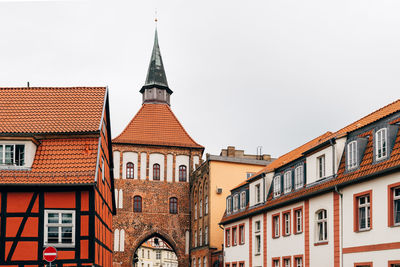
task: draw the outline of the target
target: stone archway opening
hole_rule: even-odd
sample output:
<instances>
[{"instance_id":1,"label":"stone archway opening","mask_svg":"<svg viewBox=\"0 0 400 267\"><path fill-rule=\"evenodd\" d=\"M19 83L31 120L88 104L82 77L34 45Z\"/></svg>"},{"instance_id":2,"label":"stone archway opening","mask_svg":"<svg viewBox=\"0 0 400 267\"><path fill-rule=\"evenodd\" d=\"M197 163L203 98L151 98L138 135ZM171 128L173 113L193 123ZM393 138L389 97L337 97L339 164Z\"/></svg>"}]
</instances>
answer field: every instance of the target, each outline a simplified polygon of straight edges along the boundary
<instances>
[{"instance_id":1,"label":"stone archway opening","mask_svg":"<svg viewBox=\"0 0 400 267\"><path fill-rule=\"evenodd\" d=\"M175 250L173 245L165 238L158 234L154 234L141 242L138 246L134 253L133 264L134 267L178 267L178 256Z\"/></svg>"}]
</instances>

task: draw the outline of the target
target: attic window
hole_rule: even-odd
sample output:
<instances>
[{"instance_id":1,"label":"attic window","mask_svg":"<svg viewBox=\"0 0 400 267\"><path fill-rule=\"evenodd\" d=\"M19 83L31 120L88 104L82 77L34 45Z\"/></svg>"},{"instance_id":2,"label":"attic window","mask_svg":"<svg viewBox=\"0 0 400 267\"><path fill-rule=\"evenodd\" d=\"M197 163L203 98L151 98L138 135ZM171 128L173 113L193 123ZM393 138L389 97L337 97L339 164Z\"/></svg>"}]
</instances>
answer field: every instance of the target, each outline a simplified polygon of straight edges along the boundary
<instances>
[{"instance_id":1,"label":"attic window","mask_svg":"<svg viewBox=\"0 0 400 267\"><path fill-rule=\"evenodd\" d=\"M387 129L385 128L381 128L383 129L378 130L375 135L376 153L376 160L380 160L386 158L387 156Z\"/></svg>"},{"instance_id":2,"label":"attic window","mask_svg":"<svg viewBox=\"0 0 400 267\"><path fill-rule=\"evenodd\" d=\"M0 144L0 165L4 165L23 166L24 164L24 155L25 147L24 145L10 144Z\"/></svg>"},{"instance_id":3,"label":"attic window","mask_svg":"<svg viewBox=\"0 0 400 267\"><path fill-rule=\"evenodd\" d=\"M348 169L352 169L356 167L357 165L357 141L351 141L347 146L347 165Z\"/></svg>"}]
</instances>

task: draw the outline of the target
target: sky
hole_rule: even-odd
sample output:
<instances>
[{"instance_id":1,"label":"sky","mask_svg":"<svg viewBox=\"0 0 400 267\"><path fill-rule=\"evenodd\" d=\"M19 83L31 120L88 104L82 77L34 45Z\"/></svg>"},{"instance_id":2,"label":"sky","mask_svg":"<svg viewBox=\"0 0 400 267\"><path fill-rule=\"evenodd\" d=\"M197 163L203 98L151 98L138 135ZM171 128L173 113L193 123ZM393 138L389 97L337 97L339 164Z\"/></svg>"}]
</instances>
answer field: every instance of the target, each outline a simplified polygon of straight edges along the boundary
<instances>
[{"instance_id":1,"label":"sky","mask_svg":"<svg viewBox=\"0 0 400 267\"><path fill-rule=\"evenodd\" d=\"M157 9L159 42L169 86L174 92L171 98L171 108L190 135L206 148L205 153L217 154L229 144L254 155L258 146L262 146L262 152L277 157L328 131L334 131L400 98L400 0L338 0L334 1L308 0L253 0L249 1L227 0L204 0L200 1L182 0L147 1L127 0L44 0L0 0L0 87L24 87L29 80L31 86L108 86L110 95L112 136L116 138L140 108L142 99L139 91L145 80L153 43L155 26L154 17Z\"/></svg>"}]
</instances>

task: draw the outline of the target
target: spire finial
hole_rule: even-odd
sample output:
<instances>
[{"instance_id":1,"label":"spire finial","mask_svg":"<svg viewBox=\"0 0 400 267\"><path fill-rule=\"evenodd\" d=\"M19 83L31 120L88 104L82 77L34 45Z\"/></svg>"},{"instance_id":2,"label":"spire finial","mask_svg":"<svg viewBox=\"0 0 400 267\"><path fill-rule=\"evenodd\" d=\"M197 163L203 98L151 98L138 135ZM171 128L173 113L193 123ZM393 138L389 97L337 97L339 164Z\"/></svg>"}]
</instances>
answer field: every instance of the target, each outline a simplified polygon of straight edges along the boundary
<instances>
[{"instance_id":1,"label":"spire finial","mask_svg":"<svg viewBox=\"0 0 400 267\"><path fill-rule=\"evenodd\" d=\"M157 28L158 17L157 13L157 9L155 9L155 22Z\"/></svg>"}]
</instances>

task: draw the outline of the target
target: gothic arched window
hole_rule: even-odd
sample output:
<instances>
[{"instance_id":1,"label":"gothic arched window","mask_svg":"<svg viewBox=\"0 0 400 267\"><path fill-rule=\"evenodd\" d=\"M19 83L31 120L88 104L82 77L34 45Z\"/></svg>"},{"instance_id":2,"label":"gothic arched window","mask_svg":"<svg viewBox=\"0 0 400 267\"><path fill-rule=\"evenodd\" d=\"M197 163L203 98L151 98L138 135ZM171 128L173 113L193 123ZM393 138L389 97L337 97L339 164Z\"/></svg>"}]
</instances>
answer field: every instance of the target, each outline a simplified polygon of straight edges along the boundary
<instances>
[{"instance_id":1,"label":"gothic arched window","mask_svg":"<svg viewBox=\"0 0 400 267\"><path fill-rule=\"evenodd\" d=\"M173 214L177 214L178 212L178 203L177 198L173 197L171 197L169 201L169 205L170 213Z\"/></svg>"},{"instance_id":2,"label":"gothic arched window","mask_svg":"<svg viewBox=\"0 0 400 267\"><path fill-rule=\"evenodd\" d=\"M160 180L160 165L156 163L156 164L153 165L153 180Z\"/></svg>"},{"instance_id":3,"label":"gothic arched window","mask_svg":"<svg viewBox=\"0 0 400 267\"><path fill-rule=\"evenodd\" d=\"M135 196L134 199L134 212L142 212L142 197L140 196Z\"/></svg>"},{"instance_id":4,"label":"gothic arched window","mask_svg":"<svg viewBox=\"0 0 400 267\"><path fill-rule=\"evenodd\" d=\"M185 182L187 178L186 175L187 177L187 169L185 165L180 165L179 168L179 181Z\"/></svg>"},{"instance_id":5,"label":"gothic arched window","mask_svg":"<svg viewBox=\"0 0 400 267\"><path fill-rule=\"evenodd\" d=\"M126 165L126 178L129 179L133 179L134 177L134 164L132 162L128 162Z\"/></svg>"}]
</instances>

